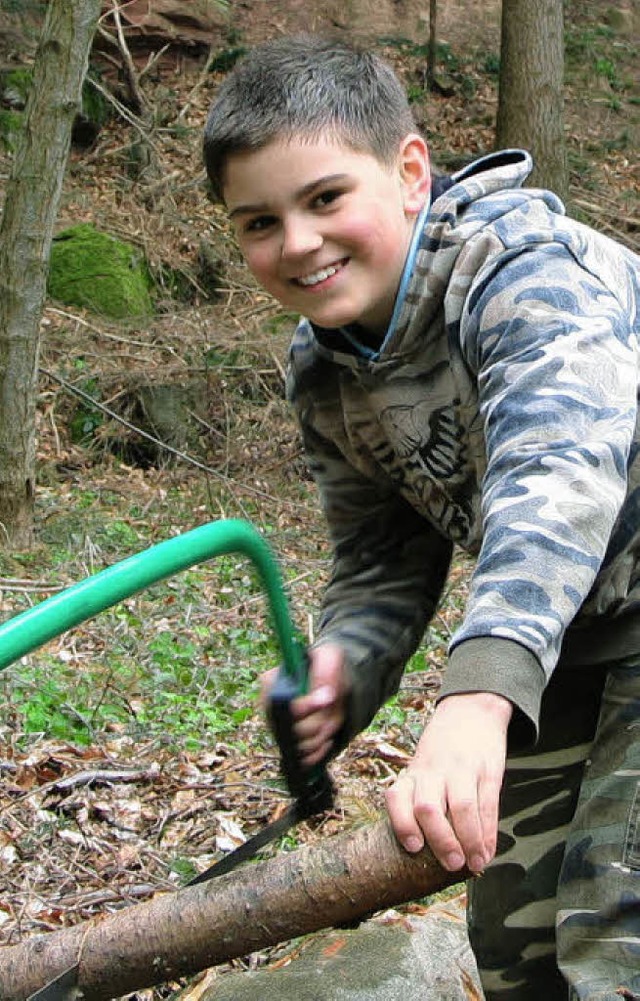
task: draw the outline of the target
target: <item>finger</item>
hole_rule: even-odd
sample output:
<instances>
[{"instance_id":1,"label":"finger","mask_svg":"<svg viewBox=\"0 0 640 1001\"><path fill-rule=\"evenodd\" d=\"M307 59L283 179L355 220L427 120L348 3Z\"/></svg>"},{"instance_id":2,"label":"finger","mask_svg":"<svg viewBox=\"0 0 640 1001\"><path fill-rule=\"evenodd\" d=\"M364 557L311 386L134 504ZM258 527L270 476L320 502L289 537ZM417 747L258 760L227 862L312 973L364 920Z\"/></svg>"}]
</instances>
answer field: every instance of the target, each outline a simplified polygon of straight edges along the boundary
<instances>
[{"instance_id":1,"label":"finger","mask_svg":"<svg viewBox=\"0 0 640 1001\"><path fill-rule=\"evenodd\" d=\"M465 855L456 832L447 815L446 805L447 801L444 784L431 775L428 780L421 777L417 783L414 798L414 811L416 819L432 851L442 866L449 871L459 871L465 864Z\"/></svg>"},{"instance_id":2,"label":"finger","mask_svg":"<svg viewBox=\"0 0 640 1001\"><path fill-rule=\"evenodd\" d=\"M320 738L328 737L334 734L340 725L340 715L336 712L321 711L296 720L294 724L294 729L296 737L299 743L302 744L311 740L316 736Z\"/></svg>"},{"instance_id":3,"label":"finger","mask_svg":"<svg viewBox=\"0 0 640 1001\"><path fill-rule=\"evenodd\" d=\"M325 684L319 687L312 689L308 695L301 696L293 700L291 708L295 719L300 720L320 712L329 712L336 707L338 700L338 693L335 688Z\"/></svg>"},{"instance_id":4,"label":"finger","mask_svg":"<svg viewBox=\"0 0 640 1001\"><path fill-rule=\"evenodd\" d=\"M414 778L408 770L400 774L392 786L385 791L386 806L394 832L399 841L408 852L414 853L422 849L424 845L424 835L417 821L414 811L414 793L415 789Z\"/></svg>"},{"instance_id":5,"label":"finger","mask_svg":"<svg viewBox=\"0 0 640 1001\"><path fill-rule=\"evenodd\" d=\"M502 771L498 774L491 774L481 778L478 789L480 822L482 827L485 853L485 865L489 863L496 853L499 818L499 806L502 781Z\"/></svg>"},{"instance_id":6,"label":"finger","mask_svg":"<svg viewBox=\"0 0 640 1001\"><path fill-rule=\"evenodd\" d=\"M305 767L310 767L323 761L330 753L333 747L333 742L330 740L324 740L324 741L316 743L312 749L304 749L300 748L300 757L302 762Z\"/></svg>"},{"instance_id":7,"label":"finger","mask_svg":"<svg viewBox=\"0 0 640 1001\"><path fill-rule=\"evenodd\" d=\"M484 832L479 806L477 785L466 777L450 779L448 790L448 811L450 824L457 839L469 869L474 873L481 872L487 862Z\"/></svg>"},{"instance_id":8,"label":"finger","mask_svg":"<svg viewBox=\"0 0 640 1001\"><path fill-rule=\"evenodd\" d=\"M317 763L327 756L333 747L333 737L340 727L342 719L339 713L335 712L329 715L318 713L296 722L294 728L299 751L305 764L309 765Z\"/></svg>"}]
</instances>

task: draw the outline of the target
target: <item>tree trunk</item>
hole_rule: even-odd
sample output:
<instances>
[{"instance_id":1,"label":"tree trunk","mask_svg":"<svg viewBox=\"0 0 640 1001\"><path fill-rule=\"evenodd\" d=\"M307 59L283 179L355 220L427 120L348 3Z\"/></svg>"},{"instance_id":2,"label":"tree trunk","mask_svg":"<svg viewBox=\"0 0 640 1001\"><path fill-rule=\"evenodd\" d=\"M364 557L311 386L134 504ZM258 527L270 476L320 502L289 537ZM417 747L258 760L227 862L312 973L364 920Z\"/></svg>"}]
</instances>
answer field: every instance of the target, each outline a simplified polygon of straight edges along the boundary
<instances>
[{"instance_id":1,"label":"tree trunk","mask_svg":"<svg viewBox=\"0 0 640 1001\"><path fill-rule=\"evenodd\" d=\"M427 84L431 88L435 82L437 54L437 0L430 0L429 7L429 36L427 58Z\"/></svg>"},{"instance_id":2,"label":"tree trunk","mask_svg":"<svg viewBox=\"0 0 640 1001\"><path fill-rule=\"evenodd\" d=\"M45 297L50 247L70 143L72 125L79 106L92 38L99 14L100 0L50 0L34 67L34 79L25 114L24 130L15 154L5 200L4 213L0 227L0 544L24 549L32 541L35 482L35 419L40 320Z\"/></svg>"},{"instance_id":3,"label":"tree trunk","mask_svg":"<svg viewBox=\"0 0 640 1001\"><path fill-rule=\"evenodd\" d=\"M503 0L498 111L496 140L498 148L525 147L534 156L534 170L530 179L531 184L551 189L561 197L566 199L568 191L568 173L564 132L564 109L563 86L564 62L563 0Z\"/></svg>"},{"instance_id":4,"label":"tree trunk","mask_svg":"<svg viewBox=\"0 0 640 1001\"><path fill-rule=\"evenodd\" d=\"M410 856L398 844L386 819L374 824L233 872L202 884L158 896L148 902L52 934L36 936L19 945L0 949L0 996L3 1001L21 1001L77 963L77 986L86 1001L101 1001L195 972L310 932L364 918L369 913L434 893L465 878L469 873L451 874L442 869L428 850Z\"/></svg>"}]
</instances>

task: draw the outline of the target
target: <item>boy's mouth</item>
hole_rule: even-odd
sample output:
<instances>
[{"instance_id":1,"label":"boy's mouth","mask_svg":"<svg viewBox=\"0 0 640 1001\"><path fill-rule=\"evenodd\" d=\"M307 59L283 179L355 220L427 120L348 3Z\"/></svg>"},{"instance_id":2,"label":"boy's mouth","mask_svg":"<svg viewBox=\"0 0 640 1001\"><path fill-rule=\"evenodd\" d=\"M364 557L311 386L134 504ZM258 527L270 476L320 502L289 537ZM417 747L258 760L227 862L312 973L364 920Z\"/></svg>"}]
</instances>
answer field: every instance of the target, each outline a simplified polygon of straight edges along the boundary
<instances>
[{"instance_id":1,"label":"boy's mouth","mask_svg":"<svg viewBox=\"0 0 640 1001\"><path fill-rule=\"evenodd\" d=\"M347 257L335 263L319 269L316 271L307 275L295 278L294 282L303 287L310 287L318 285L334 275L344 267L347 262Z\"/></svg>"}]
</instances>

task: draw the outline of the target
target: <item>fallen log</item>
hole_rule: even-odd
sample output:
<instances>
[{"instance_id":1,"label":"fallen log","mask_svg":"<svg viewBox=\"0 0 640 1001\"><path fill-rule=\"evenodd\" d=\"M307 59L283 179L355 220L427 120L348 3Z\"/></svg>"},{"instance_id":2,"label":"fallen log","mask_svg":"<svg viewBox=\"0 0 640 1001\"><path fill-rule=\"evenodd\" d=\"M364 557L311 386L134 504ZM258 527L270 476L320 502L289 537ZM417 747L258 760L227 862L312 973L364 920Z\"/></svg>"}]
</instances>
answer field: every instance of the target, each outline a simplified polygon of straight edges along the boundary
<instances>
[{"instance_id":1,"label":"fallen log","mask_svg":"<svg viewBox=\"0 0 640 1001\"><path fill-rule=\"evenodd\" d=\"M355 922L373 912L429 895L466 878L468 873L446 873L428 849L412 856L401 849L386 819L370 825L232 872L210 881L170 893L59 932L35 936L18 945L0 949L0 998L4 1001L22 1001L64 972L76 966L76 985L85 1001L106 1001L137 990L200 971L223 962L323 928Z\"/></svg>"}]
</instances>

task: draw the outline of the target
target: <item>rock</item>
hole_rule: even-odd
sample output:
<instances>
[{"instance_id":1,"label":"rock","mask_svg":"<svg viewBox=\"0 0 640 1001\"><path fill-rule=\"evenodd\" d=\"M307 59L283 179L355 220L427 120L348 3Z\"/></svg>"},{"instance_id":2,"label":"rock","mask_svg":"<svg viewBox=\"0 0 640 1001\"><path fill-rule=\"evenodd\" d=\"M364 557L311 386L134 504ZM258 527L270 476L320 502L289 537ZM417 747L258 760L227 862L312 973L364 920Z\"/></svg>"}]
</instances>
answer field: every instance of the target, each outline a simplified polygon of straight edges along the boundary
<instances>
[{"instance_id":1,"label":"rock","mask_svg":"<svg viewBox=\"0 0 640 1001\"><path fill-rule=\"evenodd\" d=\"M154 311L151 295L152 283L144 256L131 244L118 240L88 224L80 224L60 232L54 239L51 251L48 291L51 297L67 305L75 305L114 319L137 318L151 315Z\"/></svg>"},{"instance_id":2,"label":"rock","mask_svg":"<svg viewBox=\"0 0 640 1001\"><path fill-rule=\"evenodd\" d=\"M463 896L432 905L424 913L405 916L394 911L367 921L355 929L344 930L336 929L313 936L301 948L293 949L290 963L256 972L229 973L223 976L200 996L200 1001L312 1001L460 1001L482 1000L477 972L467 937Z\"/></svg>"}]
</instances>

